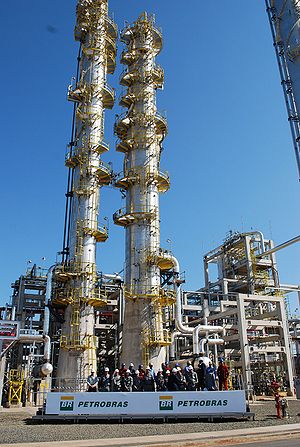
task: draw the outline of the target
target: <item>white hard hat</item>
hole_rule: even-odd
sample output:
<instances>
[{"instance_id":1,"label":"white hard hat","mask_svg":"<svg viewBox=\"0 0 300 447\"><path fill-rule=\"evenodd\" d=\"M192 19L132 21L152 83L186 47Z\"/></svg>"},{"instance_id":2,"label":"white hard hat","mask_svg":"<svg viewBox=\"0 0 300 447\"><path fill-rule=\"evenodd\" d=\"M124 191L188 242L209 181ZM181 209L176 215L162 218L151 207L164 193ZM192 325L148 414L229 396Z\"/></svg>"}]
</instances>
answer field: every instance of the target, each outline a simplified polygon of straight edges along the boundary
<instances>
[{"instance_id":1,"label":"white hard hat","mask_svg":"<svg viewBox=\"0 0 300 447\"><path fill-rule=\"evenodd\" d=\"M207 368L209 366L210 358L205 356L202 356L203 363L204 363Z\"/></svg>"},{"instance_id":2,"label":"white hard hat","mask_svg":"<svg viewBox=\"0 0 300 447\"><path fill-rule=\"evenodd\" d=\"M109 372L109 368L107 367L105 367L104 371L107 372Z\"/></svg>"},{"instance_id":3,"label":"white hard hat","mask_svg":"<svg viewBox=\"0 0 300 447\"><path fill-rule=\"evenodd\" d=\"M176 369L178 370L176 371L181 371L181 367L178 366Z\"/></svg>"},{"instance_id":4,"label":"white hard hat","mask_svg":"<svg viewBox=\"0 0 300 447\"><path fill-rule=\"evenodd\" d=\"M173 374L175 371L177 374L177 368L173 368L172 370Z\"/></svg>"},{"instance_id":5,"label":"white hard hat","mask_svg":"<svg viewBox=\"0 0 300 447\"><path fill-rule=\"evenodd\" d=\"M115 369L114 373L115 372L119 372L119 369Z\"/></svg>"},{"instance_id":6,"label":"white hard hat","mask_svg":"<svg viewBox=\"0 0 300 447\"><path fill-rule=\"evenodd\" d=\"M131 362L129 366L131 367L134 367L134 364L132 363Z\"/></svg>"},{"instance_id":7,"label":"white hard hat","mask_svg":"<svg viewBox=\"0 0 300 447\"><path fill-rule=\"evenodd\" d=\"M191 371L193 370L193 366L190 365L190 367L189 365L187 369Z\"/></svg>"}]
</instances>

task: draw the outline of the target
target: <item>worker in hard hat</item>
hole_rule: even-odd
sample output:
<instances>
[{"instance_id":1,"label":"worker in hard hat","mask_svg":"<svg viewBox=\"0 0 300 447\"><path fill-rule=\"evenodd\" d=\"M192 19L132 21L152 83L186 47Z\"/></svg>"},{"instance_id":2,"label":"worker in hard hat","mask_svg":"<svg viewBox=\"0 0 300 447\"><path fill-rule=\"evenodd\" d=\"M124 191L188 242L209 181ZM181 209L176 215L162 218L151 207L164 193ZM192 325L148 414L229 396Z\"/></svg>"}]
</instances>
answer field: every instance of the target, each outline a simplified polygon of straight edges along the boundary
<instances>
[{"instance_id":1,"label":"worker in hard hat","mask_svg":"<svg viewBox=\"0 0 300 447\"><path fill-rule=\"evenodd\" d=\"M142 391L143 391L152 392L150 391L155 391L156 384L155 383L153 376L149 367L147 367L146 370L145 374L142 380L141 379Z\"/></svg>"},{"instance_id":2,"label":"worker in hard hat","mask_svg":"<svg viewBox=\"0 0 300 447\"><path fill-rule=\"evenodd\" d=\"M171 391L180 391L182 390L183 380L185 381L185 380L181 372L181 368L179 367L174 367L171 372L171 374L168 383L168 389Z\"/></svg>"},{"instance_id":3,"label":"worker in hard hat","mask_svg":"<svg viewBox=\"0 0 300 447\"><path fill-rule=\"evenodd\" d=\"M223 358L220 358L219 361L219 365L217 370L217 374L219 382L219 390L228 390L228 384L229 370L226 364L225 363Z\"/></svg>"},{"instance_id":4,"label":"worker in hard hat","mask_svg":"<svg viewBox=\"0 0 300 447\"><path fill-rule=\"evenodd\" d=\"M125 392L132 392L133 388L133 378L129 370L126 370L125 373L124 377L122 377L121 381L122 391Z\"/></svg>"},{"instance_id":5,"label":"worker in hard hat","mask_svg":"<svg viewBox=\"0 0 300 447\"><path fill-rule=\"evenodd\" d=\"M119 369L115 369L115 370L112 377L112 391L117 392L121 391L121 375L119 373Z\"/></svg>"},{"instance_id":6,"label":"worker in hard hat","mask_svg":"<svg viewBox=\"0 0 300 447\"><path fill-rule=\"evenodd\" d=\"M129 371L132 376L135 372L135 368L133 363L131 362L129 366Z\"/></svg>"},{"instance_id":7,"label":"worker in hard hat","mask_svg":"<svg viewBox=\"0 0 300 447\"><path fill-rule=\"evenodd\" d=\"M190 366L192 366L191 360L190 362L188 359L186 366L184 368L183 373L186 379L187 379L187 375L188 375L190 370Z\"/></svg>"},{"instance_id":8,"label":"worker in hard hat","mask_svg":"<svg viewBox=\"0 0 300 447\"><path fill-rule=\"evenodd\" d=\"M186 390L189 391L196 391L198 383L198 379L197 374L194 370L193 366L192 365L188 365L188 366L186 369L186 373L185 377L186 381Z\"/></svg>"},{"instance_id":9,"label":"worker in hard hat","mask_svg":"<svg viewBox=\"0 0 300 447\"><path fill-rule=\"evenodd\" d=\"M206 369L205 382L205 389L207 389L209 391L215 391L217 390L216 381L216 370L211 361L210 360L209 365Z\"/></svg>"},{"instance_id":10,"label":"worker in hard hat","mask_svg":"<svg viewBox=\"0 0 300 447\"><path fill-rule=\"evenodd\" d=\"M122 363L121 366L120 370L119 368L119 373L121 377L125 377L125 373L127 370L126 364L124 363Z\"/></svg>"},{"instance_id":11,"label":"worker in hard hat","mask_svg":"<svg viewBox=\"0 0 300 447\"><path fill-rule=\"evenodd\" d=\"M165 376L164 376L166 387L168 391L171 391L170 386L171 386L170 384L170 380L171 372L169 369L165 371Z\"/></svg>"},{"instance_id":12,"label":"worker in hard hat","mask_svg":"<svg viewBox=\"0 0 300 447\"><path fill-rule=\"evenodd\" d=\"M184 375L180 366L178 366L177 369L177 380L178 390L181 391L185 391L186 389L187 384L186 379Z\"/></svg>"},{"instance_id":13,"label":"worker in hard hat","mask_svg":"<svg viewBox=\"0 0 300 447\"><path fill-rule=\"evenodd\" d=\"M99 382L99 388L101 392L107 392L111 391L111 376L109 372L109 368L105 366L103 375L100 377Z\"/></svg>"},{"instance_id":14,"label":"worker in hard hat","mask_svg":"<svg viewBox=\"0 0 300 447\"><path fill-rule=\"evenodd\" d=\"M167 374L169 375L171 372L171 368L169 362L165 361L167 362L161 364L161 368L163 372L163 375L166 379ZM167 372L168 370L168 374Z\"/></svg>"},{"instance_id":15,"label":"worker in hard hat","mask_svg":"<svg viewBox=\"0 0 300 447\"><path fill-rule=\"evenodd\" d=\"M200 391L205 389L206 387L205 381L206 373L206 369L207 367L201 356L199 359L199 360L197 372L198 380L198 384L197 389Z\"/></svg>"},{"instance_id":16,"label":"worker in hard hat","mask_svg":"<svg viewBox=\"0 0 300 447\"><path fill-rule=\"evenodd\" d=\"M281 399L280 395L278 391L276 391L274 398L275 396L275 406L277 414L277 418L281 419Z\"/></svg>"},{"instance_id":17,"label":"worker in hard hat","mask_svg":"<svg viewBox=\"0 0 300 447\"><path fill-rule=\"evenodd\" d=\"M155 380L155 377L154 364L150 362L149 365L149 370L154 380Z\"/></svg>"},{"instance_id":18,"label":"worker in hard hat","mask_svg":"<svg viewBox=\"0 0 300 447\"><path fill-rule=\"evenodd\" d=\"M132 391L136 392L141 391L141 381L140 372L138 369L134 371L133 372L131 375L133 379L133 386Z\"/></svg>"},{"instance_id":19,"label":"worker in hard hat","mask_svg":"<svg viewBox=\"0 0 300 447\"><path fill-rule=\"evenodd\" d=\"M87 379L87 391L90 392L97 392L98 390L98 378L96 375L95 370L92 369L90 374Z\"/></svg>"},{"instance_id":20,"label":"worker in hard hat","mask_svg":"<svg viewBox=\"0 0 300 447\"><path fill-rule=\"evenodd\" d=\"M168 389L167 390L166 380L163 374L163 371L161 367L159 370L158 368L157 374L155 378L156 386L156 390L159 392L163 391L167 391Z\"/></svg>"}]
</instances>

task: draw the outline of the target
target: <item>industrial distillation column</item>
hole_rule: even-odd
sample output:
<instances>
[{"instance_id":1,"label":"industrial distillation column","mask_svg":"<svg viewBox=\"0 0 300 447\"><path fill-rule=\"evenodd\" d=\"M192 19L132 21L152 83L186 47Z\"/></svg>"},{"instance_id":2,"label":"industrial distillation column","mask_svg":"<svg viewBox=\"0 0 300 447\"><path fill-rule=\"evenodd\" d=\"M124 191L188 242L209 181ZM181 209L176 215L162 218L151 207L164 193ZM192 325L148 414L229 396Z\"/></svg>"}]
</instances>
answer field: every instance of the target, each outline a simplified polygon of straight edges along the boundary
<instances>
[{"instance_id":1,"label":"industrial distillation column","mask_svg":"<svg viewBox=\"0 0 300 447\"><path fill-rule=\"evenodd\" d=\"M285 101L287 107L288 117L291 129L299 176L300 178L300 0L265 0L277 59Z\"/></svg>"},{"instance_id":2,"label":"industrial distillation column","mask_svg":"<svg viewBox=\"0 0 300 447\"><path fill-rule=\"evenodd\" d=\"M114 90L106 84L106 74L114 72L115 66L117 28L108 15L108 0L79 0L77 6L77 23L75 29L75 37L81 44L81 55L78 82L73 86L69 86L68 99L76 103L76 129L75 136L66 159L66 165L73 170L72 197L69 237L69 255L63 273L66 283L63 296L61 292L58 300L66 302L65 321L63 325L58 365L57 378L85 378L90 372L91 368L96 368L96 340L94 336L94 307L102 304L96 288L97 281L96 266L96 243L107 240L107 229L98 225L100 187L111 182L111 168L100 161L100 155L109 149L103 139L104 131L104 109L114 107Z\"/></svg>"},{"instance_id":3,"label":"industrial distillation column","mask_svg":"<svg viewBox=\"0 0 300 447\"><path fill-rule=\"evenodd\" d=\"M121 39L127 46L121 57L121 62L129 66L121 75L120 83L128 88L120 99L120 105L128 107L128 111L116 120L115 133L120 139L116 150L125 153L124 171L117 181L117 186L126 191L126 209L122 209L114 214L114 223L126 228L125 263L125 311L122 347L122 360L139 364L150 360L157 367L165 360L166 347L169 343L169 334L164 324L165 308L169 303L163 302L162 291L160 285L160 269L159 265L160 243L159 195L170 187L168 174L160 172L160 159L162 142L167 132L167 124L165 118L156 111L156 89L163 87L164 71L155 62L155 58L162 48L162 34L155 26L153 18L143 13L133 25L126 28L121 34Z\"/></svg>"}]
</instances>

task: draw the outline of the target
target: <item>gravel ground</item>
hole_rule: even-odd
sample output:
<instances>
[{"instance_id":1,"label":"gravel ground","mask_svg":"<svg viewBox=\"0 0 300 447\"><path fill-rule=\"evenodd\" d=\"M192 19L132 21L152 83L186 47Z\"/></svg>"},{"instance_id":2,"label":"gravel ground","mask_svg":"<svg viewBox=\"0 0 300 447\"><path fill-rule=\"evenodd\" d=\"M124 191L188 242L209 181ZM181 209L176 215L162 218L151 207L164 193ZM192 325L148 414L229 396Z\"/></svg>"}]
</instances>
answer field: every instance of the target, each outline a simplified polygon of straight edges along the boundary
<instances>
[{"instance_id":1,"label":"gravel ground","mask_svg":"<svg viewBox=\"0 0 300 447\"><path fill-rule=\"evenodd\" d=\"M300 423L300 401L289 401L289 408L290 418L286 419L276 419L274 401L267 402L258 402L251 406L251 411L255 413L255 421L247 421L194 422L154 423L126 423L122 424L116 423L112 423L108 424L95 422L74 424L70 423L41 423L33 422L24 411L12 413L4 410L0 413L0 443L9 443L55 441L107 438L117 438L138 436L155 435L190 433L220 430L229 430L270 425L276 425Z\"/></svg>"}]
</instances>

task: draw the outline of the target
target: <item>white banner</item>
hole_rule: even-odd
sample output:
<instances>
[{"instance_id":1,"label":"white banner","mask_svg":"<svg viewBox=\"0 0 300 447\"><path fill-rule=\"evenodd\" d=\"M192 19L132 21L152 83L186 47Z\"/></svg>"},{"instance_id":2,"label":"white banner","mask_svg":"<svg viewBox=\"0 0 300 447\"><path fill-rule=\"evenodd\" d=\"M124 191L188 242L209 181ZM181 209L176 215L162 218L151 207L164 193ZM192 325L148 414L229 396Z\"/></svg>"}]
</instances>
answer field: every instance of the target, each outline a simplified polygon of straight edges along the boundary
<instances>
[{"instance_id":1,"label":"white banner","mask_svg":"<svg viewBox=\"0 0 300 447\"><path fill-rule=\"evenodd\" d=\"M136 392L129 393L115 392L99 393L93 392L61 393L55 392L47 393L46 404L46 414L65 415L112 415L135 415L139 416L146 415L178 415L183 414L187 415L204 414L223 415L227 413L246 413L246 408L245 391L201 391L199 392Z\"/></svg>"}]
</instances>

